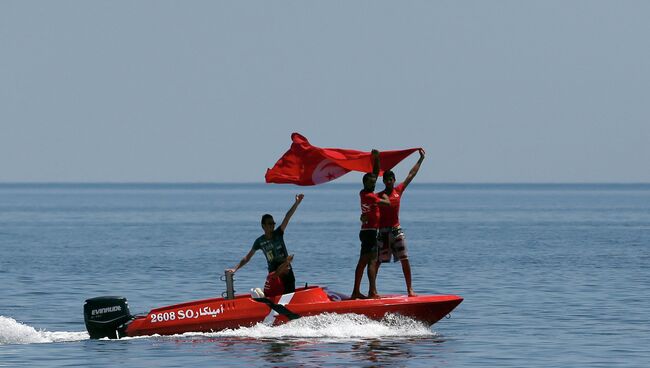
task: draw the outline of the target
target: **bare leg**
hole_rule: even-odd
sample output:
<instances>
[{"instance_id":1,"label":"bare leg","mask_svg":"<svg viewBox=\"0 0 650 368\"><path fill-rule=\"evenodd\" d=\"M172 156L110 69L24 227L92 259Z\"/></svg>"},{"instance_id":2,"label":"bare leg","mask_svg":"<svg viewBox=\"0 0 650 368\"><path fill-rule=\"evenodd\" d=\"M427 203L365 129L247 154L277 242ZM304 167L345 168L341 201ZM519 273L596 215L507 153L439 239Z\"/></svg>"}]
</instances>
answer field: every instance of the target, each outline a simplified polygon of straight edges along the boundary
<instances>
[{"instance_id":1,"label":"bare leg","mask_svg":"<svg viewBox=\"0 0 650 368\"><path fill-rule=\"evenodd\" d=\"M353 290L351 297L351 299L364 299L367 297L360 293L360 285L363 274L365 268L368 263L368 257L365 255L361 255L358 262L355 272L355 278Z\"/></svg>"},{"instance_id":2,"label":"bare leg","mask_svg":"<svg viewBox=\"0 0 650 368\"><path fill-rule=\"evenodd\" d=\"M368 298L378 298L379 296L376 287L377 265L377 261L376 259L372 259L369 264L367 272L369 281L369 287Z\"/></svg>"},{"instance_id":3,"label":"bare leg","mask_svg":"<svg viewBox=\"0 0 650 368\"><path fill-rule=\"evenodd\" d=\"M408 259L405 259L401 260L402 269L404 274L407 290L408 296L417 296L413 290L412 288L411 271L410 263Z\"/></svg>"}]
</instances>

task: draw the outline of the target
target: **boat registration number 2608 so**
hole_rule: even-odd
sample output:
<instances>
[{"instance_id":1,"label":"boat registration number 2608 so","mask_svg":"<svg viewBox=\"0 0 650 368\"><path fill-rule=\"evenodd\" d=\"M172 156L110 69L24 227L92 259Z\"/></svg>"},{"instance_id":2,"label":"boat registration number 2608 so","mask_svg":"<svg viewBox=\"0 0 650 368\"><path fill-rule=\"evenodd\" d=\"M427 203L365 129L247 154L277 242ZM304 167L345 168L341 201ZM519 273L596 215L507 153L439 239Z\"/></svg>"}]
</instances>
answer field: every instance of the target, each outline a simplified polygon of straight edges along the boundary
<instances>
[{"instance_id":1,"label":"boat registration number 2608 so","mask_svg":"<svg viewBox=\"0 0 650 368\"><path fill-rule=\"evenodd\" d=\"M187 309L175 311L168 312L154 313L150 314L151 319L151 323L154 323L170 321L188 319L195 319L201 317L208 316L215 317L223 313L225 308L221 305L218 309L211 309L208 305L202 308L197 310L193 309Z\"/></svg>"}]
</instances>

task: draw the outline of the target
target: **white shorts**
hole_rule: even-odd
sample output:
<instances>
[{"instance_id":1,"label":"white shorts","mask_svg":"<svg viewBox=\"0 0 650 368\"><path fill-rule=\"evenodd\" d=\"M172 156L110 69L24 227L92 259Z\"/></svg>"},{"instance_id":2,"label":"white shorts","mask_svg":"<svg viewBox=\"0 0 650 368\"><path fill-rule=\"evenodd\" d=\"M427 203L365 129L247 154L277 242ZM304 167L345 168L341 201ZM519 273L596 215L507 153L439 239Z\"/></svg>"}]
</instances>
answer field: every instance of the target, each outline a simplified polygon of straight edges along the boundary
<instances>
[{"instance_id":1,"label":"white shorts","mask_svg":"<svg viewBox=\"0 0 650 368\"><path fill-rule=\"evenodd\" d=\"M391 262L390 261L393 257L393 262L397 262L399 260L404 260L408 259L408 253L404 234L402 228L396 227L398 228L380 228L378 237L379 249L379 255L378 260L383 263Z\"/></svg>"}]
</instances>

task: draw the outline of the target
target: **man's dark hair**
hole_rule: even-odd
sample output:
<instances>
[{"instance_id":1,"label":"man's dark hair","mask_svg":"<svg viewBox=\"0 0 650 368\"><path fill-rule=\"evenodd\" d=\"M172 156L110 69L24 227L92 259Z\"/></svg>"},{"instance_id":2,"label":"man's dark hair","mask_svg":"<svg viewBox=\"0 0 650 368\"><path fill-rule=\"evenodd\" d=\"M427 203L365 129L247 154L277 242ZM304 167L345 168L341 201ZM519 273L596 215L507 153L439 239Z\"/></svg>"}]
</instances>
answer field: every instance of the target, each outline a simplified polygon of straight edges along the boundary
<instances>
[{"instance_id":1,"label":"man's dark hair","mask_svg":"<svg viewBox=\"0 0 650 368\"><path fill-rule=\"evenodd\" d=\"M370 178L376 176L372 173L367 173L363 176L362 181L365 186L366 181Z\"/></svg>"},{"instance_id":2,"label":"man's dark hair","mask_svg":"<svg viewBox=\"0 0 650 368\"><path fill-rule=\"evenodd\" d=\"M392 170L388 170L384 172L383 176L383 180L389 179L390 178L395 179L395 175L393 171Z\"/></svg>"},{"instance_id":3,"label":"man's dark hair","mask_svg":"<svg viewBox=\"0 0 650 368\"><path fill-rule=\"evenodd\" d=\"M273 220L273 219L272 215L268 214L264 214L261 219L261 225L264 225L267 219L268 220Z\"/></svg>"}]
</instances>

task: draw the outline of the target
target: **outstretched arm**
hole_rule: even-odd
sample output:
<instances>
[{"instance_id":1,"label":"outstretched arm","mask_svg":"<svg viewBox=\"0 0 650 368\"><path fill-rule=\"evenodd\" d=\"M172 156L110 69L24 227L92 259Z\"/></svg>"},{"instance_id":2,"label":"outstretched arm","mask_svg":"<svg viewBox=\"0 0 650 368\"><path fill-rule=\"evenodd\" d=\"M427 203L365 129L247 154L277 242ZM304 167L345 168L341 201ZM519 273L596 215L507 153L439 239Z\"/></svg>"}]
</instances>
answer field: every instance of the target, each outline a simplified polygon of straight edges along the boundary
<instances>
[{"instance_id":1,"label":"outstretched arm","mask_svg":"<svg viewBox=\"0 0 650 368\"><path fill-rule=\"evenodd\" d=\"M373 169L372 173L375 177L379 177L380 167L380 162L379 151L375 149L374 148L371 152L373 163Z\"/></svg>"},{"instance_id":2,"label":"outstretched arm","mask_svg":"<svg viewBox=\"0 0 650 368\"><path fill-rule=\"evenodd\" d=\"M280 229L284 232L291 218L295 212L297 208L303 199L304 198L304 194L300 193L302 194L297 194L295 197L295 202L291 208L290 208L282 222L280 226Z\"/></svg>"},{"instance_id":3,"label":"outstretched arm","mask_svg":"<svg viewBox=\"0 0 650 368\"><path fill-rule=\"evenodd\" d=\"M423 161L425 157L425 153L424 149L420 148L419 151L420 157L417 162L410 171L406 178L404 182L404 188L406 188L416 175L418 172Z\"/></svg>"},{"instance_id":4,"label":"outstretched arm","mask_svg":"<svg viewBox=\"0 0 650 368\"><path fill-rule=\"evenodd\" d=\"M236 267L229 269L227 269L224 271L234 273L239 269L245 265L251 259L254 254L256 250L252 247L251 249L247 255L242 258L242 259Z\"/></svg>"}]
</instances>

